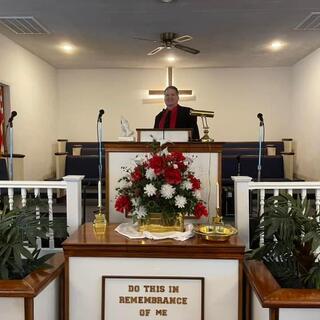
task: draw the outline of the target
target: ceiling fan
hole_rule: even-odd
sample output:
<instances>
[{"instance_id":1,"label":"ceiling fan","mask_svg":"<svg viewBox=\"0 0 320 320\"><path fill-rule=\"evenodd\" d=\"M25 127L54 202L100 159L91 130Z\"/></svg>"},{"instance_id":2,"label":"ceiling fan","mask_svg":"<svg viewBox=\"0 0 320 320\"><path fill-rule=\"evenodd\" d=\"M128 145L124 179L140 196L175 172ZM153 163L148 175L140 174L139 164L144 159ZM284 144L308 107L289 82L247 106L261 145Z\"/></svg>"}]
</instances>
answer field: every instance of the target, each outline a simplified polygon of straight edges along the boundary
<instances>
[{"instance_id":1,"label":"ceiling fan","mask_svg":"<svg viewBox=\"0 0 320 320\"><path fill-rule=\"evenodd\" d=\"M160 33L160 41L147 39L138 38L136 39L142 40L146 40L155 42L159 42L161 45L149 52L147 55L152 55L156 54L162 50L166 48L167 49L176 48L192 54L198 54L200 51L196 49L183 45L180 44L180 43L192 40L192 37L188 35L178 36L178 34L170 32Z\"/></svg>"}]
</instances>

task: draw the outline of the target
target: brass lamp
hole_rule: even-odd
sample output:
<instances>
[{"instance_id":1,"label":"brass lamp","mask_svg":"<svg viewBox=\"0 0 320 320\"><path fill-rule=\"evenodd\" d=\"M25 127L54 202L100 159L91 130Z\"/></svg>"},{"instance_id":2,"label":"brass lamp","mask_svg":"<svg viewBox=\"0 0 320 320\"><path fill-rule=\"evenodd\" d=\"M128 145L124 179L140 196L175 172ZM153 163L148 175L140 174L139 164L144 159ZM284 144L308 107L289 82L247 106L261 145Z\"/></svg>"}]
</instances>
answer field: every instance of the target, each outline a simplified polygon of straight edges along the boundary
<instances>
[{"instance_id":1,"label":"brass lamp","mask_svg":"<svg viewBox=\"0 0 320 320\"><path fill-rule=\"evenodd\" d=\"M200 140L203 142L213 142L214 140L209 137L209 127L207 122L207 118L212 118L214 117L214 113L213 111L197 110L191 109L190 111L190 115L193 116L201 117L204 135L203 136Z\"/></svg>"}]
</instances>

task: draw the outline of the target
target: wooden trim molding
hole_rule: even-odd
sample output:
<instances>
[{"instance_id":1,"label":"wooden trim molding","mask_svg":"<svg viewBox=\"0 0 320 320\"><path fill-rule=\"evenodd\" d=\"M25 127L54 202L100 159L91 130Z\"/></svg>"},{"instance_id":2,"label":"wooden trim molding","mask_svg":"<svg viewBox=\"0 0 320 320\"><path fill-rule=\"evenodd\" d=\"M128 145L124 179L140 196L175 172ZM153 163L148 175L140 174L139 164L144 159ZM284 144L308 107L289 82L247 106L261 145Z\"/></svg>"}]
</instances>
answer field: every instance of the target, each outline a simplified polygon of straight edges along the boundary
<instances>
[{"instance_id":1,"label":"wooden trim molding","mask_svg":"<svg viewBox=\"0 0 320 320\"><path fill-rule=\"evenodd\" d=\"M277 309L282 308L320 308L320 290L314 289L299 289L281 288L277 281L274 278L262 261L245 260L244 267L245 274L250 286L256 294L263 308ZM273 314L276 314L276 311L272 311Z\"/></svg>"},{"instance_id":2,"label":"wooden trim molding","mask_svg":"<svg viewBox=\"0 0 320 320\"><path fill-rule=\"evenodd\" d=\"M13 158L23 158L26 156L23 154L13 154ZM10 158L10 154L6 153L5 153L1 155L3 156L2 157L6 158Z\"/></svg>"},{"instance_id":3,"label":"wooden trim molding","mask_svg":"<svg viewBox=\"0 0 320 320\"><path fill-rule=\"evenodd\" d=\"M193 142L176 142L174 143L166 143L161 146L161 150L168 148L169 151L194 152L200 152L204 153L209 152L222 152L222 143L218 142L211 143ZM106 154L109 152L148 152L152 151L152 147L150 142L108 142L104 144Z\"/></svg>"},{"instance_id":4,"label":"wooden trim molding","mask_svg":"<svg viewBox=\"0 0 320 320\"><path fill-rule=\"evenodd\" d=\"M293 152L281 152L281 155L295 155L295 153Z\"/></svg>"},{"instance_id":5,"label":"wooden trim molding","mask_svg":"<svg viewBox=\"0 0 320 320\"><path fill-rule=\"evenodd\" d=\"M58 156L64 156L69 154L66 152L55 152L55 155Z\"/></svg>"}]
</instances>

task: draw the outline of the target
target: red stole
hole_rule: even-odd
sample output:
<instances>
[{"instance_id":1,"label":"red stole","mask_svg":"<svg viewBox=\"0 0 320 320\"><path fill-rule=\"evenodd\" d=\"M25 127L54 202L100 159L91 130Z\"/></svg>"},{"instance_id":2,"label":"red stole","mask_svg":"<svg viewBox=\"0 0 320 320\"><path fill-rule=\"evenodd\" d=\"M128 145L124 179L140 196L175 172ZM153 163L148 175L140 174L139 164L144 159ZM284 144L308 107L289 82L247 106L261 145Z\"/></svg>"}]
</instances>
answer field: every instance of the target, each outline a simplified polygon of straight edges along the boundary
<instances>
[{"instance_id":1,"label":"red stole","mask_svg":"<svg viewBox=\"0 0 320 320\"><path fill-rule=\"evenodd\" d=\"M160 129L164 129L164 126L166 121L166 117L167 117L169 112L171 112L170 123L170 128L176 128L176 122L178 110L179 105L178 105L171 110L172 111L167 110L166 109L164 113L163 111L163 114L159 123L159 127Z\"/></svg>"}]
</instances>

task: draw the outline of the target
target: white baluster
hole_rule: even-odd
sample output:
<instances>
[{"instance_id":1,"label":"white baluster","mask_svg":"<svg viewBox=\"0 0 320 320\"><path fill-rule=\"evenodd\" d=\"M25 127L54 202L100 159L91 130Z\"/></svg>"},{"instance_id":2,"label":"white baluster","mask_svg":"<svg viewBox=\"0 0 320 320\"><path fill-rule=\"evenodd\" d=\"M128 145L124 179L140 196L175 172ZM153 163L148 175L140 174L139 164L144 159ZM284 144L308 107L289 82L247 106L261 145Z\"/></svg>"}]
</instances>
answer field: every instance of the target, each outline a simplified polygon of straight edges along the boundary
<instances>
[{"instance_id":1,"label":"white baluster","mask_svg":"<svg viewBox=\"0 0 320 320\"><path fill-rule=\"evenodd\" d=\"M319 215L320 203L320 189L316 189L316 194L315 192L316 198L315 204L316 208L316 211ZM319 216L317 219L318 223L319 221Z\"/></svg>"},{"instance_id":2,"label":"white baluster","mask_svg":"<svg viewBox=\"0 0 320 320\"><path fill-rule=\"evenodd\" d=\"M9 209L12 210L13 210L14 202L14 189L12 188L8 188L8 195Z\"/></svg>"},{"instance_id":3,"label":"white baluster","mask_svg":"<svg viewBox=\"0 0 320 320\"><path fill-rule=\"evenodd\" d=\"M279 196L279 189L274 189L273 194L275 196Z\"/></svg>"},{"instance_id":4,"label":"white baluster","mask_svg":"<svg viewBox=\"0 0 320 320\"><path fill-rule=\"evenodd\" d=\"M39 206L36 206L35 211L36 209L36 217L39 221L40 217L40 210ZM35 188L34 191L34 198L37 198L39 196L40 192L39 188ZM41 238L39 237L37 237L36 244L37 242L37 247L40 248L42 247L41 242Z\"/></svg>"},{"instance_id":5,"label":"white baluster","mask_svg":"<svg viewBox=\"0 0 320 320\"><path fill-rule=\"evenodd\" d=\"M261 189L260 192L260 205L259 203L260 209L260 216L264 213L265 197L265 189ZM262 235L261 235L259 240L259 244L261 247L264 243L264 233L262 233ZM263 222L264 220L263 218L259 221Z\"/></svg>"},{"instance_id":6,"label":"white baluster","mask_svg":"<svg viewBox=\"0 0 320 320\"><path fill-rule=\"evenodd\" d=\"M22 207L25 207L26 205L27 200L26 199L27 193L26 188L21 188L21 201Z\"/></svg>"},{"instance_id":7,"label":"white baluster","mask_svg":"<svg viewBox=\"0 0 320 320\"><path fill-rule=\"evenodd\" d=\"M48 210L49 216L48 214L49 222L52 222L53 220L53 207L52 209L53 202L52 198L53 196L53 192L51 188L49 188L47 189L48 201ZM53 230L51 227L49 230L49 248L52 249L54 248L54 239Z\"/></svg>"},{"instance_id":8,"label":"white baluster","mask_svg":"<svg viewBox=\"0 0 320 320\"><path fill-rule=\"evenodd\" d=\"M306 199L307 195L307 190L306 189L302 189L301 192L301 200L302 202ZM302 212L305 213L305 210Z\"/></svg>"},{"instance_id":9,"label":"white baluster","mask_svg":"<svg viewBox=\"0 0 320 320\"><path fill-rule=\"evenodd\" d=\"M292 196L293 194L293 190L291 189L289 189L287 190L288 194Z\"/></svg>"}]
</instances>

